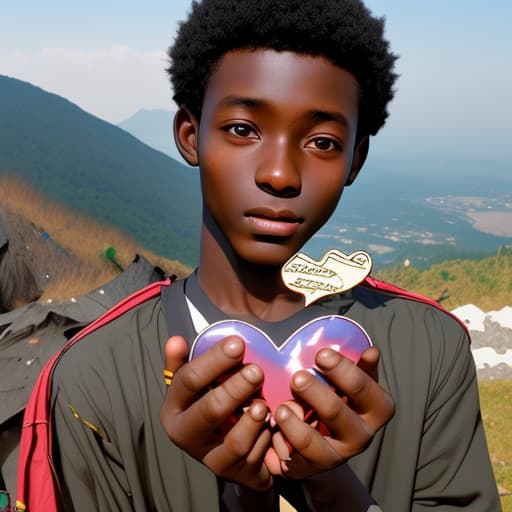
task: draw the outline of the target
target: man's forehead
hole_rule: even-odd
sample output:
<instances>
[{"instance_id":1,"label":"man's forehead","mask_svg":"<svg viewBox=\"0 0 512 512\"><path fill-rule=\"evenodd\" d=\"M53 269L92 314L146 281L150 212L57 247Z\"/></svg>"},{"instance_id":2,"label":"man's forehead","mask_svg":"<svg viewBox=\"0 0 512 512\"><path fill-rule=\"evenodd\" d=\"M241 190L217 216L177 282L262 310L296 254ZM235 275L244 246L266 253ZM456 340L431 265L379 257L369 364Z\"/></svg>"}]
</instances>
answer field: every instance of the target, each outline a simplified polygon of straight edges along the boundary
<instances>
[{"instance_id":1,"label":"man's forehead","mask_svg":"<svg viewBox=\"0 0 512 512\"><path fill-rule=\"evenodd\" d=\"M289 73L295 73L297 67L307 68L314 67L328 67L335 71L348 75L357 83L356 77L350 72L344 68L335 64L323 56L291 51L278 50L263 47L261 48L243 48L231 50L223 54L212 69L211 77L228 67L231 73L236 69L243 70L246 78L251 79L263 73L268 73L277 70Z\"/></svg>"},{"instance_id":2,"label":"man's forehead","mask_svg":"<svg viewBox=\"0 0 512 512\"><path fill-rule=\"evenodd\" d=\"M249 107L256 107L268 100L283 101L291 101L293 96L305 100L309 97L319 104L319 111L323 101L327 105L340 102L347 106L352 102L359 103L359 86L355 77L347 71L333 64L327 58L290 52L277 51L269 49L259 49L257 50L237 50L226 53L219 61L207 84L205 96L218 103L222 102L228 106L237 104Z\"/></svg>"}]
</instances>

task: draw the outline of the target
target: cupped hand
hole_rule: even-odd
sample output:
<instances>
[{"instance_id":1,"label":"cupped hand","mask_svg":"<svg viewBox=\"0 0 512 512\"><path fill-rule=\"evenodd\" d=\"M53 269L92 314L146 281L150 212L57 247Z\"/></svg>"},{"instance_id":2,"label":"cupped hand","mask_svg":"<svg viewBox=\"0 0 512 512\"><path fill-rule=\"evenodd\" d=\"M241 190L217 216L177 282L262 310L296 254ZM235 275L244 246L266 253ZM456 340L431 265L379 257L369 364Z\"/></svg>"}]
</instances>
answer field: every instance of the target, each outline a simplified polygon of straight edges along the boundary
<instances>
[{"instance_id":1,"label":"cupped hand","mask_svg":"<svg viewBox=\"0 0 512 512\"><path fill-rule=\"evenodd\" d=\"M293 375L290 386L297 403L313 409L317 418L329 431L328 435L323 434L308 422L303 420L303 414L296 404L282 404L276 409L274 417L280 432L274 434L273 447L267 454L266 463L273 474L283 474L290 478L301 479L338 466L367 447L378 430L391 419L394 413L394 403L389 393L380 386L376 380L379 351L374 347L364 352L358 365L331 349L321 350L316 357L316 365L332 387L328 387L308 371L302 370ZM288 458L283 446L289 446Z\"/></svg>"},{"instance_id":2,"label":"cupped hand","mask_svg":"<svg viewBox=\"0 0 512 512\"><path fill-rule=\"evenodd\" d=\"M188 350L185 340L179 336L169 338L165 348L166 368L175 374L167 392L161 412L161 422L170 439L179 447L211 469L217 476L240 483L254 490L264 490L272 487L272 476L263 461L271 442L271 434L267 423L268 409L264 402L254 398L262 387L264 377L261 368L252 364L242 365L245 345L239 337L228 337L194 360L187 362ZM232 420L235 414L240 416L237 422Z\"/></svg>"}]
</instances>

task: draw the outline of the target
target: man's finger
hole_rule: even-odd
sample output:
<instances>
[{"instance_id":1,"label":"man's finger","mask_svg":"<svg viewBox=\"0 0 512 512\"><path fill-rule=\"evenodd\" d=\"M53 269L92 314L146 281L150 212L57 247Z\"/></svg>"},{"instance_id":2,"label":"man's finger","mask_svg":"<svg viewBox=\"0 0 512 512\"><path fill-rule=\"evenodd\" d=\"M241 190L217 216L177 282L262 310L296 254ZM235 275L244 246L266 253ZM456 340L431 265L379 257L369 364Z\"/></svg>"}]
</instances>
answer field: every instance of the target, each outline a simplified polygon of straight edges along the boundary
<instances>
[{"instance_id":1,"label":"man's finger","mask_svg":"<svg viewBox=\"0 0 512 512\"><path fill-rule=\"evenodd\" d=\"M350 456L364 448L371 439L375 432L371 425L367 424L365 420L332 389L328 387L307 371L301 371L294 374L291 384L293 393L302 401L314 408L317 417L329 430L332 438L339 442L338 451L343 458ZM372 380L369 376L363 374L367 380ZM360 371L352 364L354 369ZM290 439L291 444L295 443ZM306 457L306 453L301 454Z\"/></svg>"},{"instance_id":2,"label":"man's finger","mask_svg":"<svg viewBox=\"0 0 512 512\"><path fill-rule=\"evenodd\" d=\"M378 381L378 364L380 356L379 350L375 347L371 347L362 354L360 359L358 363L358 367L362 369L365 373L369 375L376 381Z\"/></svg>"},{"instance_id":3,"label":"man's finger","mask_svg":"<svg viewBox=\"0 0 512 512\"><path fill-rule=\"evenodd\" d=\"M188 347L185 339L181 336L171 336L165 344L165 369L175 374L182 365L186 363L188 356Z\"/></svg>"},{"instance_id":4,"label":"man's finger","mask_svg":"<svg viewBox=\"0 0 512 512\"><path fill-rule=\"evenodd\" d=\"M270 443L270 429L263 429L267 421L267 416L268 410L264 402L256 399L239 420L225 436L222 444L210 452L205 458L203 462L207 465L215 472L222 468L234 466L242 461L244 465L253 466L256 474L259 474L259 467L263 464L263 460Z\"/></svg>"},{"instance_id":5,"label":"man's finger","mask_svg":"<svg viewBox=\"0 0 512 512\"><path fill-rule=\"evenodd\" d=\"M368 425L371 430L376 431L394 415L394 403L390 395L369 375L351 361L334 351L327 349L319 352L316 359L317 365L336 388L340 392L348 398L350 408L360 416ZM312 396L307 400L319 413L318 408L324 405L317 397ZM303 391L297 390L301 397L307 390L307 387Z\"/></svg>"},{"instance_id":6,"label":"man's finger","mask_svg":"<svg viewBox=\"0 0 512 512\"><path fill-rule=\"evenodd\" d=\"M176 378L169 390L168 396L171 396L167 413L162 415L164 427L170 438L179 446L190 446L194 439L202 441L194 444L198 451L189 450L190 454L201 460L204 454L223 442L224 435L221 427L253 397L261 387L263 382L263 372L257 365L247 365L229 377L221 384L211 389L183 411L177 412L172 410L173 405L172 396L176 392L175 385L179 383L178 378L181 372L177 374Z\"/></svg>"},{"instance_id":7,"label":"man's finger","mask_svg":"<svg viewBox=\"0 0 512 512\"><path fill-rule=\"evenodd\" d=\"M181 411L186 409L218 379L232 372L242 363L245 345L240 337L228 337L215 345L209 350L180 368L174 376L172 384L169 388L166 403L176 411ZM171 357L173 349L178 350L174 345L170 343Z\"/></svg>"},{"instance_id":8,"label":"man's finger","mask_svg":"<svg viewBox=\"0 0 512 512\"><path fill-rule=\"evenodd\" d=\"M305 459L312 462L317 469L329 469L341 462L341 456L326 440L319 432L303 421L286 405L280 405L275 412L275 418L281 431L295 451Z\"/></svg>"}]
</instances>

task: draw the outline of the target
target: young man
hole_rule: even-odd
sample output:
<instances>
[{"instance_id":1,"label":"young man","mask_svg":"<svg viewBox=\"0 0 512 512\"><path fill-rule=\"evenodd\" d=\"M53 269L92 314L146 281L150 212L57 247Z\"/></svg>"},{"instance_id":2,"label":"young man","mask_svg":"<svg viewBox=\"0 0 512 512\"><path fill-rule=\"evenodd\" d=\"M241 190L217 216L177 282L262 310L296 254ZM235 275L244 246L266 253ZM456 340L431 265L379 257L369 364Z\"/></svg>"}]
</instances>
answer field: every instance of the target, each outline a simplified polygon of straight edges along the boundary
<instances>
[{"instance_id":1,"label":"young man","mask_svg":"<svg viewBox=\"0 0 512 512\"><path fill-rule=\"evenodd\" d=\"M392 95L394 59L383 36L383 25L357 0L202 0L181 27L171 54L170 72L179 109L175 119L175 139L186 162L200 169L203 204L200 262L197 271L83 337L60 357L52 375L53 456L64 510L208 511L275 510L281 492L300 510L381 510L389 511L452 510L491 511L500 508L480 417L475 373L466 333L452 317L430 305L362 285L304 307L303 297L284 286L280 268L324 224L335 209L344 187L354 181L366 158L370 135L375 135L386 119L386 106ZM244 342L231 336L188 363L189 346L202 325L232 318L244 320L262 329L278 344L308 321L327 314L341 314L361 324L375 344L356 365L331 349L320 350L315 364L332 386L327 387L306 370L295 373L290 383L296 402L283 403L273 413L275 424L269 422L267 403L255 398L266 376L256 364L243 365ZM303 420L301 405L312 408L330 433L325 435ZM245 406L238 419L226 427L235 413Z\"/></svg>"}]
</instances>

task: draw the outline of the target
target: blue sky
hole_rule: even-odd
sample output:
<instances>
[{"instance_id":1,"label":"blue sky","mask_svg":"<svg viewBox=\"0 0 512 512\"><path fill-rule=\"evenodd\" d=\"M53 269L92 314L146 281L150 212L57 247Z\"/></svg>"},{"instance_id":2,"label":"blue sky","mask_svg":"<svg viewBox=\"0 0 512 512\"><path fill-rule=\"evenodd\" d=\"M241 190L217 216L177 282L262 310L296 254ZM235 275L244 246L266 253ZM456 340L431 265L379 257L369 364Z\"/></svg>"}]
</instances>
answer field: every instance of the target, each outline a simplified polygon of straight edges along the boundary
<instances>
[{"instance_id":1,"label":"blue sky","mask_svg":"<svg viewBox=\"0 0 512 512\"><path fill-rule=\"evenodd\" d=\"M512 161L512 96L512 2L496 0L490 3L473 0L434 0L419 3L402 0L369 0L367 4L375 14L386 17L388 38L394 51L400 55L398 70L400 76L396 98L390 106L391 115L386 126L373 143L378 155L426 158L461 158ZM19 78L66 97L94 115L115 123L122 121L141 108L173 108L170 89L163 70L166 62L165 50L171 42L179 19L183 19L190 6L190 0L108 1L90 0L86 2L55 0L0 0L0 73Z\"/></svg>"}]
</instances>

